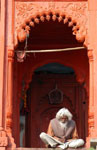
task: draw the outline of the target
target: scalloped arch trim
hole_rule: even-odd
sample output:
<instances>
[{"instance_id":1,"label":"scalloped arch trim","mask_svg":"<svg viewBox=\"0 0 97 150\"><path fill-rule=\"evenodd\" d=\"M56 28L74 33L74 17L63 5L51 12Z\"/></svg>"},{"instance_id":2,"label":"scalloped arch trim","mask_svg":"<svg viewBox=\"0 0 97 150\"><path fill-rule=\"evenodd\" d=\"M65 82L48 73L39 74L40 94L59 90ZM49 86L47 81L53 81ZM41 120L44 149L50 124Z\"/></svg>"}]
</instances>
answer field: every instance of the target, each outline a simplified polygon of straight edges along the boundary
<instances>
[{"instance_id":1,"label":"scalloped arch trim","mask_svg":"<svg viewBox=\"0 0 97 150\"><path fill-rule=\"evenodd\" d=\"M21 8L26 10L21 10L24 11L26 12L23 14L18 13L19 18L23 20L23 21L17 21L16 26L16 33L17 43L19 42L17 41L23 42L26 38L26 36L29 32L30 34L30 28L35 26L35 24L39 24L41 22L39 21L45 22L46 19L47 21L51 20L53 21L58 20L58 22L59 22L63 21L63 25L64 24L68 23L68 27L72 27L72 34L75 35L76 39L80 42L84 42L85 41L86 31L86 14L84 14L86 11L87 7L86 3L71 3L67 2L69 3L64 3L64 8L62 5L59 7L57 6L57 9L53 8L53 5L47 8L46 5L44 6L37 7L35 6L37 9L34 9L33 3L27 4L26 2L25 7ZM21 12L21 11L17 6L16 9L17 7L17 12ZM58 3L52 2L52 4L57 5L58 5ZM19 3L18 1L17 3ZM16 5L18 6L20 5ZM29 7L29 11L28 9ZM27 15L28 13L28 17ZM32 7L33 6L33 9ZM23 16L23 19L22 18Z\"/></svg>"}]
</instances>

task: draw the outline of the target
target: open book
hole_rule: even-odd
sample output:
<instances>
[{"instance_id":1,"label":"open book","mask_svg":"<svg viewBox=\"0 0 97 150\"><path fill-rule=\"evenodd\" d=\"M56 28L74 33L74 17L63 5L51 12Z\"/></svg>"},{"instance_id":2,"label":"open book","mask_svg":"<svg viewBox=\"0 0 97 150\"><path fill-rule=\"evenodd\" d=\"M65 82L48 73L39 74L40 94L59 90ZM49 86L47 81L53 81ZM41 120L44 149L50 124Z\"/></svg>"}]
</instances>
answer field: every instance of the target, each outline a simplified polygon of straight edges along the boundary
<instances>
[{"instance_id":1,"label":"open book","mask_svg":"<svg viewBox=\"0 0 97 150\"><path fill-rule=\"evenodd\" d=\"M49 138L53 140L51 141L54 141L59 144L58 147L62 149L66 149L68 146L70 142L68 142L64 143L59 141L51 136L47 134L49 136L47 137L51 137Z\"/></svg>"},{"instance_id":2,"label":"open book","mask_svg":"<svg viewBox=\"0 0 97 150\"><path fill-rule=\"evenodd\" d=\"M47 134L51 139L59 144L63 145L64 143L59 141L51 136Z\"/></svg>"}]
</instances>

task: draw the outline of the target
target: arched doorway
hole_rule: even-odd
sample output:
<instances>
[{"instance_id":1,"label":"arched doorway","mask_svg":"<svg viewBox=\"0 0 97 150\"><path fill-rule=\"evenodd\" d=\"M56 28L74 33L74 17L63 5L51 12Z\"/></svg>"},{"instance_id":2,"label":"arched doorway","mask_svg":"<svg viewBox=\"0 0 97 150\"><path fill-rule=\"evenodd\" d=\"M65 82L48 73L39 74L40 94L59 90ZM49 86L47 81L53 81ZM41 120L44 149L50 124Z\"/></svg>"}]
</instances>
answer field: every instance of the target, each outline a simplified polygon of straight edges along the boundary
<instances>
[{"instance_id":1,"label":"arched doorway","mask_svg":"<svg viewBox=\"0 0 97 150\"><path fill-rule=\"evenodd\" d=\"M73 115L73 118L76 122L78 130L79 136L81 138L85 139L86 134L85 136L86 131L85 130L86 110L86 95L85 90L82 85L79 84L76 80L76 75L73 69L69 67L67 67L58 63L50 63L38 68L34 71L34 73L29 88L27 92L27 106L29 110L29 111L26 115L26 123L25 138L26 138L25 142L25 146L28 147L44 147L44 145L41 141L39 137L39 134L44 131L45 133L47 130L48 124L50 120L51 119L55 117L56 113L60 108L65 107L69 109Z\"/></svg>"},{"instance_id":2,"label":"arched doorway","mask_svg":"<svg viewBox=\"0 0 97 150\"><path fill-rule=\"evenodd\" d=\"M41 66L47 64L51 62L52 63L56 62L60 63L60 65L64 64L66 66L64 67L70 66L75 69L73 70L75 77L69 81L73 82L72 81L74 80L75 84L79 85L78 86L77 93L76 97L79 97L80 88L83 94L83 99L77 101L79 106L81 106L83 102L84 105L84 97L85 99L84 93L85 95L83 88L77 81L82 81L81 82L81 84L86 82L87 83L87 87L86 87L88 90L88 60L87 53L86 49L82 50L74 51L60 52L58 53L57 51L52 53L32 53L28 54L25 60L22 64L20 64L16 62L18 73L17 77L19 82L18 89L18 91L21 95L20 91L23 79L28 86L30 81L34 82L33 78L37 75L35 74L39 75L35 72L36 66ZM75 38L75 37L72 33L72 27L68 27L68 22L64 25L62 21L58 22L57 20L53 22L51 18L48 23L47 19L45 22L40 21L40 23L36 24L34 28L31 27L30 33L29 37L27 41L27 47L29 51L35 49L33 50L48 49L57 49L69 47L74 47L81 46L84 44L82 43L78 43ZM37 132L37 136L32 135L29 133L31 128L30 126L27 133L26 131L26 135L28 135L30 140L26 144L26 146L31 147L43 147L42 143L38 143L39 142L40 141L39 136L38 136L42 129L38 131L36 131L33 129L35 131L35 135ZM25 43L26 42L22 42L18 44L17 51L18 49L22 51L24 49ZM63 104L62 106L60 105L59 107L55 108L55 106L51 108L53 109L48 108L48 115L49 111L53 113L54 108L55 109L54 113L55 112L61 107L63 107ZM79 130L79 135L85 138L86 131L84 134L84 130L81 135L81 122ZM49 90L50 92L51 88L53 90L56 86L55 80L52 86ZM53 74L55 75L52 75L52 79L57 78L57 74ZM67 95L65 95L65 97L69 104L70 101ZM50 118L49 118L45 127L44 126L45 132ZM38 130L38 125L41 126L41 121L39 121L39 124L36 123L37 129ZM33 115L29 118L33 117L34 119L34 115L29 112L28 115ZM29 102L33 102L28 98L28 104L29 106ZM58 88L61 89L61 85L58 84ZM79 108L77 106L78 110L78 112L81 116ZM63 80L67 79L67 74L66 77L64 76ZM66 105L64 104L65 107L71 107ZM28 94L28 97L33 95ZM33 108L29 108L32 110L34 109L34 105ZM34 73L33 77L31 77L33 73L34 71ZM77 74L77 80L76 80L76 76L75 74ZM75 112L72 109L71 112ZM46 90L47 93L44 94L49 94ZM31 142L36 141L36 143ZM36 136L37 138L36 140L35 139ZM68 89L66 92L69 91ZM81 96L79 99L82 98ZM46 111L47 113L47 110L43 110ZM44 114L43 112L40 113ZM45 114L44 117L42 118L45 118ZM16 134L18 133L13 132ZM37 91L34 92L37 93ZM29 98L32 99L32 98L33 97ZM41 109L42 108L38 109L41 110ZM76 116L75 113L74 116ZM81 62L79 61L82 60ZM67 89L69 88L64 88ZM75 90L74 93L75 95ZM85 115L86 117L86 112Z\"/></svg>"}]
</instances>

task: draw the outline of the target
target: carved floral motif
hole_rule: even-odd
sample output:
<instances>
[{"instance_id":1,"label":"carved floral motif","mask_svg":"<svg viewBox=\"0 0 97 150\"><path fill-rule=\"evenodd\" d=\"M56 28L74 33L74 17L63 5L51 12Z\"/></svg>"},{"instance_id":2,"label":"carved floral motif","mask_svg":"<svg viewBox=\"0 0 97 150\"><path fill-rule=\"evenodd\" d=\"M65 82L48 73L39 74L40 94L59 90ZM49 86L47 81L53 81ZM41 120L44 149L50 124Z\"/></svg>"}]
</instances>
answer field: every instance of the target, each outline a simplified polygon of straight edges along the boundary
<instances>
[{"instance_id":1,"label":"carved floral motif","mask_svg":"<svg viewBox=\"0 0 97 150\"><path fill-rule=\"evenodd\" d=\"M87 29L88 20L87 13L87 6L88 6L87 2L44 2L15 2L16 20L15 21L16 34L15 35L15 43L16 45L19 39L20 42L21 41L25 40L26 36L25 35L27 31L27 33L29 32L30 34L30 26L34 27L35 23L39 24L40 20L44 22L46 20L48 20L49 21L51 17L50 14L52 14L52 19L54 22L57 18L59 22L63 20L63 22L64 24L68 22L68 26L72 26L73 33L76 37L77 40L82 42L86 41L85 40ZM17 39L18 36L18 40Z\"/></svg>"},{"instance_id":2,"label":"carved floral motif","mask_svg":"<svg viewBox=\"0 0 97 150\"><path fill-rule=\"evenodd\" d=\"M4 147L8 145L8 139L6 135L6 132L2 130L1 132L0 130L0 147Z\"/></svg>"},{"instance_id":3,"label":"carved floral motif","mask_svg":"<svg viewBox=\"0 0 97 150\"><path fill-rule=\"evenodd\" d=\"M8 145L8 141L7 137L0 137L0 147L7 146Z\"/></svg>"}]
</instances>

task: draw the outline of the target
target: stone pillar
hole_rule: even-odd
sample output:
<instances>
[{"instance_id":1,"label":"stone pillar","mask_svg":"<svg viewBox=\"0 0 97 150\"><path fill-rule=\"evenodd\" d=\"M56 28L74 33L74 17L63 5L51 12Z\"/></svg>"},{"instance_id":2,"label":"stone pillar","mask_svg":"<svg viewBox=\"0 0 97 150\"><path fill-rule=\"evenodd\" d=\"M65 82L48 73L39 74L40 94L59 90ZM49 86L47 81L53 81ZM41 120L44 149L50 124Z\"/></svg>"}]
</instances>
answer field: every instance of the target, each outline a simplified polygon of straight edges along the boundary
<instances>
[{"instance_id":1,"label":"stone pillar","mask_svg":"<svg viewBox=\"0 0 97 150\"><path fill-rule=\"evenodd\" d=\"M14 0L7 0L6 11L6 43L7 59L7 98L6 102L7 100L6 111L6 128L8 139L8 144L7 149L11 150L12 149L16 147L15 142L14 144L14 140L12 136L12 115L13 111L12 113L13 103L12 105L13 99L13 62L14 58L13 60L14 54L14 18L15 20L14 15L15 10L14 7Z\"/></svg>"},{"instance_id":2,"label":"stone pillar","mask_svg":"<svg viewBox=\"0 0 97 150\"><path fill-rule=\"evenodd\" d=\"M93 136L94 138L94 63L93 50L88 50L89 65L89 95L88 110L88 136L86 140L87 140L87 147L90 147L90 140Z\"/></svg>"},{"instance_id":3,"label":"stone pillar","mask_svg":"<svg viewBox=\"0 0 97 150\"><path fill-rule=\"evenodd\" d=\"M88 19L89 19L88 26L89 24L88 29L88 49L89 65L89 79L90 77L89 84L89 105L88 122L88 132L89 134L87 140L88 142L87 143L89 148L90 142L90 140L94 138L97 138L97 114L96 116L97 112L97 1L95 0L88 0L88 9L89 13L87 14L89 14Z\"/></svg>"},{"instance_id":4,"label":"stone pillar","mask_svg":"<svg viewBox=\"0 0 97 150\"><path fill-rule=\"evenodd\" d=\"M15 142L14 144L14 140L12 136L12 120L13 106L13 68L14 54L14 50L9 49L8 52L8 77L7 90L8 94L7 92L7 111L6 126L7 133L9 140L8 147L10 150L16 147Z\"/></svg>"},{"instance_id":5,"label":"stone pillar","mask_svg":"<svg viewBox=\"0 0 97 150\"><path fill-rule=\"evenodd\" d=\"M5 70L5 16L6 18L5 12L5 8L6 2L5 0L1 0L0 3L0 30L1 28L0 35L0 150L5 150L8 144L8 140L5 129L5 106L6 108L5 103L5 98L4 96L6 92L5 89L6 85L5 80L5 74L4 76Z\"/></svg>"},{"instance_id":6,"label":"stone pillar","mask_svg":"<svg viewBox=\"0 0 97 150\"><path fill-rule=\"evenodd\" d=\"M8 84L7 89L7 93L8 91L7 98L7 118L6 127L8 134L12 135L12 108L13 94L13 62L14 58L13 60L14 55L14 51L12 50L8 50L8 82L7 86Z\"/></svg>"}]
</instances>

